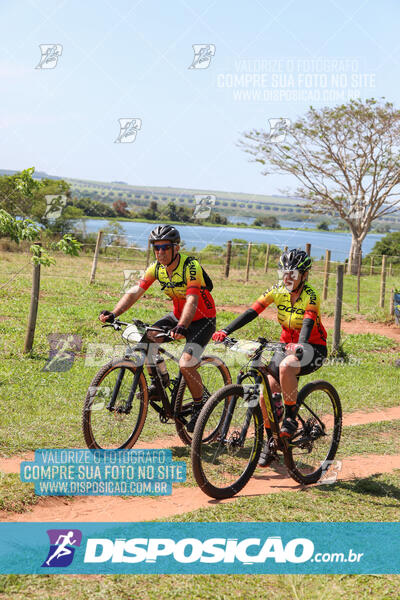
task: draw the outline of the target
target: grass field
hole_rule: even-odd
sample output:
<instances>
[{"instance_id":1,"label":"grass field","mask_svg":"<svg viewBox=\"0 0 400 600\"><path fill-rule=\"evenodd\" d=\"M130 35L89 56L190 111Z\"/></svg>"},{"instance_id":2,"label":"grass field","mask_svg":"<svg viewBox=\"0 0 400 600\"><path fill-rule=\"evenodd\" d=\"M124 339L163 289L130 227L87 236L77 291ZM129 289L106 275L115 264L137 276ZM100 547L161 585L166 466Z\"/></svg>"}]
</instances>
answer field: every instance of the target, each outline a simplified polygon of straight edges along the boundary
<instances>
[{"instance_id":1,"label":"grass field","mask_svg":"<svg viewBox=\"0 0 400 600\"><path fill-rule=\"evenodd\" d=\"M108 329L102 329L96 318L103 308L111 309L121 295L124 268L133 268L132 263L100 259L96 283L88 286L91 263L90 257L74 259L57 256L57 266L42 270L40 301L34 349L28 358L22 352L30 300L31 270L28 254L1 253L0 296L0 355L1 361L0 454L4 457L43 447L84 447L81 426L81 411L86 390L94 374L105 360L100 357L97 365L87 366L85 358L91 344L121 345L120 337ZM392 576L366 577L344 576L119 576L64 577L60 576L2 576L0 580L0 598L78 598L186 598L240 598L246 596L293 599L333 598L342 595L352 598L400 598L400 578ZM240 498L235 502L193 512L170 520L191 521L397 521L400 508L400 472L394 472L326 486L318 486L299 493L289 492L254 498ZM331 381L339 391L344 411L369 410L399 405L400 372L393 364L400 357L399 346L391 339L369 332L367 323L364 334L342 336L342 348L345 361L323 366L317 377ZM363 454L391 454L399 452L399 421L344 427L338 458ZM249 285L244 284L242 272L234 270L229 281L221 277L221 267L210 267L215 286L214 297L218 306L244 305L250 303L275 280L275 271L266 275L252 271ZM42 370L49 356L48 334L71 333L82 337L82 346L69 372L47 372ZM20 483L19 476L2 474L0 478L0 510L24 512L37 501L32 485ZM389 321L388 311L376 308L379 291L379 276L362 279L361 313L370 320ZM148 322L155 320L170 309L156 284L146 294L139 304L124 317L134 315ZM253 339L262 334L277 340L280 328L275 322L256 320L239 332L241 338ZM173 425L161 425L154 411L150 411L140 440L177 435ZM346 320L355 315L355 279L346 277L343 313ZM322 313L333 314L335 281L332 275L329 296ZM221 327L237 315L228 310L218 314L217 326ZM176 446L173 450L176 459L189 461L189 449ZM310 281L321 289L322 275L316 272ZM188 481L183 485L192 486L194 482L188 465ZM210 353L221 352L216 345L209 346ZM395 284L394 278L386 284L388 289ZM303 383L316 377L311 375L302 379ZM234 376L237 366L231 369Z\"/></svg>"}]
</instances>

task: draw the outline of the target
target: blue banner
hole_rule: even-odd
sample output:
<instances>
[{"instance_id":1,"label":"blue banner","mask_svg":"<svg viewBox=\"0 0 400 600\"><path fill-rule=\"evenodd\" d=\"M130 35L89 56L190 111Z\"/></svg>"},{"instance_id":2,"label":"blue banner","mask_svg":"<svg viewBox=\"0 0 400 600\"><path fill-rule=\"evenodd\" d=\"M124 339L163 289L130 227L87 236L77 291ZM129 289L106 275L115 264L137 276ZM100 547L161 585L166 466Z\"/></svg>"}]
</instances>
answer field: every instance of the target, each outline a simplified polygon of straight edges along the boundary
<instances>
[{"instance_id":1,"label":"blue banner","mask_svg":"<svg viewBox=\"0 0 400 600\"><path fill-rule=\"evenodd\" d=\"M281 574L400 574L400 523L394 523L148 523L54 523L0 523L0 572L4 574L130 574L202 573L207 574Z\"/></svg>"},{"instance_id":2,"label":"blue banner","mask_svg":"<svg viewBox=\"0 0 400 600\"><path fill-rule=\"evenodd\" d=\"M173 460L171 449L118 450L43 449L35 450L35 461L21 462L20 469L21 481L34 483L36 495L66 496L73 495L85 496L112 495L170 495L172 491L172 482L186 482L186 462Z\"/></svg>"}]
</instances>

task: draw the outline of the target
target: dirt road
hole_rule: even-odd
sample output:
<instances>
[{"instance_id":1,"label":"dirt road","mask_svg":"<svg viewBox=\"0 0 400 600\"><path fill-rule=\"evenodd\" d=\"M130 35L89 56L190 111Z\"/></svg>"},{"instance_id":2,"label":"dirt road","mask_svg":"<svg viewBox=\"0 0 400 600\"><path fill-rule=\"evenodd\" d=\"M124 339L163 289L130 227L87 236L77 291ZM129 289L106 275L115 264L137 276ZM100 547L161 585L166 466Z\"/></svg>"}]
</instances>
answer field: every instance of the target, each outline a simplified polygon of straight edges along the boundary
<instances>
[{"instance_id":1,"label":"dirt road","mask_svg":"<svg viewBox=\"0 0 400 600\"><path fill-rule=\"evenodd\" d=\"M295 492L303 488L288 477L284 467L278 466L266 469L258 468L249 483L236 497L228 500L218 501L209 498L198 487L175 487L171 496L153 497L133 497L126 499L115 497L77 497L71 500L60 497L43 497L29 512L21 513L0 512L0 521L41 522L94 522L98 521L123 522L137 522L170 517L201 508L211 507L221 502L236 502L235 498L242 496L253 496L290 491ZM342 459L342 468L337 477L341 480L349 480L400 469L400 454L395 455L370 455L354 456ZM387 409L368 412L358 411L344 415L343 422L345 426L359 425L387 420L400 419L400 407L392 407ZM0 471L7 473L18 473L21 460L34 460L34 453L29 453L22 456L0 459ZM138 443L134 448L163 448L181 445L179 438L156 439L151 443Z\"/></svg>"}]
</instances>

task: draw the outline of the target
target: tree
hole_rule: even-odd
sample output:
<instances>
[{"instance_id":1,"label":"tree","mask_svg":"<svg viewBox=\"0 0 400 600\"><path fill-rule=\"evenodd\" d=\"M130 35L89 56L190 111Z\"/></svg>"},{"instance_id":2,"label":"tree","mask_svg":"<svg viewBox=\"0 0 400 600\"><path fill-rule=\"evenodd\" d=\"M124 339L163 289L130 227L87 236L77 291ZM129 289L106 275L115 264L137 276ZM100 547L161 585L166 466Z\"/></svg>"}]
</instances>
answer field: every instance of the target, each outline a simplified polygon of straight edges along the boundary
<instances>
[{"instance_id":1,"label":"tree","mask_svg":"<svg viewBox=\"0 0 400 600\"><path fill-rule=\"evenodd\" d=\"M212 211L208 220L209 221L212 223L218 224L227 225L228 221L226 217L222 215L218 212L215 212L215 213Z\"/></svg>"},{"instance_id":2,"label":"tree","mask_svg":"<svg viewBox=\"0 0 400 600\"><path fill-rule=\"evenodd\" d=\"M165 213L167 217L170 221L177 221L179 220L176 206L173 202L169 202L165 210Z\"/></svg>"},{"instance_id":3,"label":"tree","mask_svg":"<svg viewBox=\"0 0 400 600\"><path fill-rule=\"evenodd\" d=\"M148 220L157 221L159 217L159 214L158 205L156 201L152 200L149 204L149 207L139 213L139 216Z\"/></svg>"},{"instance_id":4,"label":"tree","mask_svg":"<svg viewBox=\"0 0 400 600\"><path fill-rule=\"evenodd\" d=\"M376 242L370 254L371 255L385 255L393 257L392 262L395 263L400 263L400 232L393 232L386 235L380 240Z\"/></svg>"},{"instance_id":5,"label":"tree","mask_svg":"<svg viewBox=\"0 0 400 600\"><path fill-rule=\"evenodd\" d=\"M127 210L127 206L128 206L126 202L122 200L116 200L112 205L114 210L117 214L118 216L125 217L129 217L130 215L129 211Z\"/></svg>"},{"instance_id":6,"label":"tree","mask_svg":"<svg viewBox=\"0 0 400 600\"><path fill-rule=\"evenodd\" d=\"M54 180L46 178L40 180L33 177L35 169L32 167L9 176L0 176L0 209L4 210L13 216L26 217L32 218L48 227L50 226L50 221L46 216L47 208L47 201L46 196L50 195L55 196L60 196L65 195L69 200L70 196L70 185L63 180Z\"/></svg>"},{"instance_id":7,"label":"tree","mask_svg":"<svg viewBox=\"0 0 400 600\"><path fill-rule=\"evenodd\" d=\"M283 143L275 143L268 133L261 130L253 130L245 133L239 145L252 156L252 160L266 166L261 174L279 173L292 174L301 184L293 194L308 201L306 208L316 213L340 216L350 227L352 238L349 260L352 273L356 273L359 253L372 221L397 210L400 202L399 186L400 180L400 111L395 109L392 103L370 99L365 100L357 99L336 107L316 109L311 107L304 117L297 120L287 129L280 132L285 138Z\"/></svg>"},{"instance_id":8,"label":"tree","mask_svg":"<svg viewBox=\"0 0 400 600\"><path fill-rule=\"evenodd\" d=\"M319 223L317 227L318 230L327 231L329 231L329 222L325 221L323 221Z\"/></svg>"},{"instance_id":9,"label":"tree","mask_svg":"<svg viewBox=\"0 0 400 600\"><path fill-rule=\"evenodd\" d=\"M282 227L281 226L278 219L274 216L268 216L266 217L258 217L253 223L254 226L258 226L275 229L279 229Z\"/></svg>"},{"instance_id":10,"label":"tree","mask_svg":"<svg viewBox=\"0 0 400 600\"><path fill-rule=\"evenodd\" d=\"M43 248L38 244L32 244L30 248L32 255L32 262L35 266L33 274L30 313L27 332L25 341L24 352L30 352L32 348L35 330L39 298L40 282L40 265L49 266L55 263L55 259L48 254L47 250ZM17 243L19 243L24 240L34 241L39 239L41 230L39 225L28 219L18 220L3 209L0 209L0 236L7 236ZM70 235L64 235L62 239L52 244L52 249L61 251L72 256L78 256L81 246L79 242Z\"/></svg>"},{"instance_id":11,"label":"tree","mask_svg":"<svg viewBox=\"0 0 400 600\"><path fill-rule=\"evenodd\" d=\"M48 225L48 229L53 233L60 233L64 235L69 231L73 230L75 226L77 221L81 219L85 214L83 210L79 208L74 206L68 205L63 210L60 216L55 219L54 222Z\"/></svg>"},{"instance_id":12,"label":"tree","mask_svg":"<svg viewBox=\"0 0 400 600\"><path fill-rule=\"evenodd\" d=\"M125 246L127 245L127 240L126 240L124 227L117 221L109 221L106 227L102 228L105 235L105 242L106 246L110 245Z\"/></svg>"},{"instance_id":13,"label":"tree","mask_svg":"<svg viewBox=\"0 0 400 600\"><path fill-rule=\"evenodd\" d=\"M13 216L27 216L32 217L32 208L34 201L35 195L42 189L43 185L41 181L33 179L34 167L30 168L9 176L4 176L0 177L0 208Z\"/></svg>"}]
</instances>

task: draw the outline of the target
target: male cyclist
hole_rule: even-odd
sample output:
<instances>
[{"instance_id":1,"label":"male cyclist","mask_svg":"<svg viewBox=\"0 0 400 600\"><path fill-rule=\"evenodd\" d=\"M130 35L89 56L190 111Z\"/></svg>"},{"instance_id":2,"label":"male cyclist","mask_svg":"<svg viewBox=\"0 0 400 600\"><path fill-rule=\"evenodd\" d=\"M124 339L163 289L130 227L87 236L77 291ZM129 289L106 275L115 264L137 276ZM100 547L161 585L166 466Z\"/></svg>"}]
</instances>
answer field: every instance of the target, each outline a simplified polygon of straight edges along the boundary
<instances>
[{"instance_id":1,"label":"male cyclist","mask_svg":"<svg viewBox=\"0 0 400 600\"><path fill-rule=\"evenodd\" d=\"M151 232L149 238L154 250L156 261L150 265L137 285L128 290L111 312L104 309L99 317L102 322L112 321L132 306L157 279L161 285L161 288L173 302L173 311L153 324L157 327L168 328L172 339L187 339L179 363L180 369L186 381L194 401L192 416L186 427L189 432L193 432L197 418L202 407L203 384L197 368L202 352L215 331L216 313L214 301L207 286L211 282L197 260L179 252L180 246L180 234L175 227L168 225L158 225ZM153 380L148 390L150 399L157 400L157 388ZM157 342L155 334L147 334L153 342ZM150 356L149 360L152 364L155 356Z\"/></svg>"},{"instance_id":2,"label":"male cyclist","mask_svg":"<svg viewBox=\"0 0 400 600\"><path fill-rule=\"evenodd\" d=\"M282 281L261 295L253 305L222 330L216 332L213 336L214 341L223 341L225 337L253 320L268 306L274 302L278 309L278 320L282 328L280 341L286 343L286 348L275 352L268 369L273 373L268 378L272 394L282 392L285 406L285 414L281 429L281 437L291 438L296 432L298 425L296 419L297 412L296 408L298 376L308 374L318 369L327 355L326 340L327 334L321 322L319 294L307 281L312 262L311 258L302 249L293 249L282 253L279 262L279 274ZM268 466L268 439L267 439L260 457L259 466Z\"/></svg>"}]
</instances>

